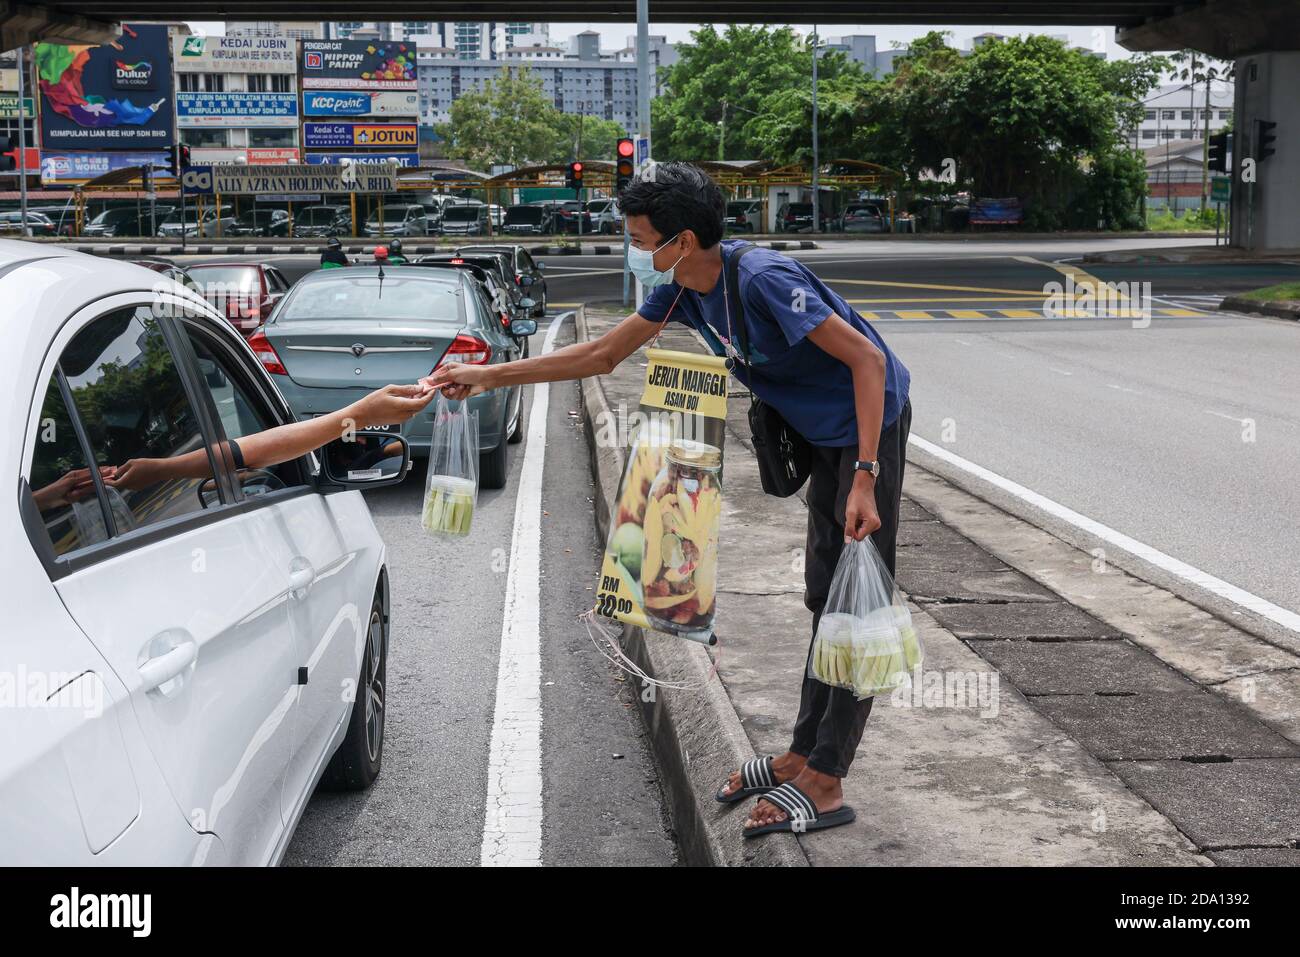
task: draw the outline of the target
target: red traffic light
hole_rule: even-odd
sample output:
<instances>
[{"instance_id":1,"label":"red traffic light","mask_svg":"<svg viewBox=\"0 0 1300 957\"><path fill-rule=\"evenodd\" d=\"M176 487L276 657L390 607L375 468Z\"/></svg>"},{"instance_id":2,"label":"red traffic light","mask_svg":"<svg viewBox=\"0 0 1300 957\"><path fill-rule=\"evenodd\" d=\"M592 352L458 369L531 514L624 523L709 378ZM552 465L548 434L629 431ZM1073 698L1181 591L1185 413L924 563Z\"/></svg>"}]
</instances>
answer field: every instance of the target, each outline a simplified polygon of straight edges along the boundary
<instances>
[{"instance_id":1,"label":"red traffic light","mask_svg":"<svg viewBox=\"0 0 1300 957\"><path fill-rule=\"evenodd\" d=\"M583 167L582 163L578 162L571 163L571 169L573 173L578 174L582 173Z\"/></svg>"},{"instance_id":2,"label":"red traffic light","mask_svg":"<svg viewBox=\"0 0 1300 957\"><path fill-rule=\"evenodd\" d=\"M633 140L626 138L618 140L617 149L618 157L622 157L631 158L634 152L634 144Z\"/></svg>"}]
</instances>

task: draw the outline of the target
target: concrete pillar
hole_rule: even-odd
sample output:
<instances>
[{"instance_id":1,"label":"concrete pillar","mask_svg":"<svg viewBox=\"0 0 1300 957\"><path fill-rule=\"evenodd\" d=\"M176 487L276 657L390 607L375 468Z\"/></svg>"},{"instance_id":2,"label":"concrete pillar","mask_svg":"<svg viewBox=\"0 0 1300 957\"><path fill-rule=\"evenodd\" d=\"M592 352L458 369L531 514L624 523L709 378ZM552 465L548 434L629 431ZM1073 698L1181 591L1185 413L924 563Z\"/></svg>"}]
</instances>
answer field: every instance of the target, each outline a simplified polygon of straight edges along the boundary
<instances>
[{"instance_id":1,"label":"concrete pillar","mask_svg":"<svg viewBox=\"0 0 1300 957\"><path fill-rule=\"evenodd\" d=\"M1250 54L1237 59L1235 85L1231 243L1236 246L1260 250L1300 249L1300 96L1300 50ZM1274 155L1255 164L1255 185L1243 181L1243 159L1256 156L1257 146L1254 142L1254 120L1276 121Z\"/></svg>"}]
</instances>

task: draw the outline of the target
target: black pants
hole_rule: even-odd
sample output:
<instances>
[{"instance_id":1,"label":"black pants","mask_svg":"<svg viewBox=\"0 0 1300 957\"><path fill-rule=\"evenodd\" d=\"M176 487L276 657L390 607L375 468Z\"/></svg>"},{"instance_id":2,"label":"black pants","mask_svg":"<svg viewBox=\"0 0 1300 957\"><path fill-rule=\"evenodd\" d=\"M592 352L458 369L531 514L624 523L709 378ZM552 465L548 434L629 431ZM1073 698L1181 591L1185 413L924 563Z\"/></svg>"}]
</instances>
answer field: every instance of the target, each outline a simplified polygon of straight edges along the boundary
<instances>
[{"instance_id":1,"label":"black pants","mask_svg":"<svg viewBox=\"0 0 1300 957\"><path fill-rule=\"evenodd\" d=\"M844 448L815 447L807 497L809 511L805 561L805 604L813 614L813 631L815 635L844 542L846 501L852 486L857 445ZM800 706L790 751L807 757L810 768L837 777L845 777L854 756L874 699L857 700L848 689L830 687L808 676L805 667ZM875 502L882 525L871 537L891 575L895 572L896 540L911 413L910 402L905 404L898 419L881 434L878 451L881 473L875 483Z\"/></svg>"}]
</instances>

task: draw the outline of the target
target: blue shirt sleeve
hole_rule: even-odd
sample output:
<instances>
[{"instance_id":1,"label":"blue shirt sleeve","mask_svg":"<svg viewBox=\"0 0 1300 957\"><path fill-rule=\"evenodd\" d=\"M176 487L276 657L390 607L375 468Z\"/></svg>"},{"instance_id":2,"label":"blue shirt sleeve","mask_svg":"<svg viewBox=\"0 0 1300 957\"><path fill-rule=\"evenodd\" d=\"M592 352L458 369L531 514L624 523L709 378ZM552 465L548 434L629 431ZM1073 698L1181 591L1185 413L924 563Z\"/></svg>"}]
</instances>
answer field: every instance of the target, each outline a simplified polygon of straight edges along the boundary
<instances>
[{"instance_id":1,"label":"blue shirt sleeve","mask_svg":"<svg viewBox=\"0 0 1300 957\"><path fill-rule=\"evenodd\" d=\"M821 297L815 288L793 263L788 261L775 261L750 274L746 283L742 277L741 285L746 314L768 317L779 326L790 346L796 345L835 311Z\"/></svg>"},{"instance_id":2,"label":"blue shirt sleeve","mask_svg":"<svg viewBox=\"0 0 1300 957\"><path fill-rule=\"evenodd\" d=\"M648 292L641 306L635 311L645 319L657 323L661 322L672 306L682 288L674 282L654 287ZM674 321L684 321L679 303L672 317Z\"/></svg>"}]
</instances>

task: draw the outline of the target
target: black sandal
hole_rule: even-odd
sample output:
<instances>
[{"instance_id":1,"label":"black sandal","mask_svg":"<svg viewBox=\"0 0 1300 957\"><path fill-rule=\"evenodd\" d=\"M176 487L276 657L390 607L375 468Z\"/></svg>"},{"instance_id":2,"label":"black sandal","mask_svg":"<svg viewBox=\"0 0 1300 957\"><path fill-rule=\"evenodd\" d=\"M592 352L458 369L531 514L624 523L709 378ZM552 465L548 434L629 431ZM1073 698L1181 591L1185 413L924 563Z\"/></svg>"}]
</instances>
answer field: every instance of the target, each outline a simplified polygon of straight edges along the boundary
<instances>
[{"instance_id":1,"label":"black sandal","mask_svg":"<svg viewBox=\"0 0 1300 957\"><path fill-rule=\"evenodd\" d=\"M764 795L776 788L777 784L772 767L772 755L759 759L755 759L745 762L740 769L741 787L731 793L725 793L729 780L715 793L715 798L719 803L732 804L752 796Z\"/></svg>"},{"instance_id":2,"label":"black sandal","mask_svg":"<svg viewBox=\"0 0 1300 957\"><path fill-rule=\"evenodd\" d=\"M764 795L763 799L786 812L786 820L751 828L744 828L744 837L751 838L774 832L790 832L801 833L824 829L851 823L856 815L851 807L844 806L833 811L819 813L813 801L792 782L785 782Z\"/></svg>"}]
</instances>

